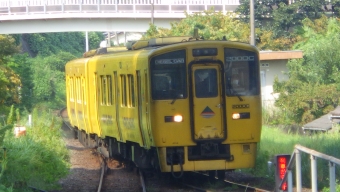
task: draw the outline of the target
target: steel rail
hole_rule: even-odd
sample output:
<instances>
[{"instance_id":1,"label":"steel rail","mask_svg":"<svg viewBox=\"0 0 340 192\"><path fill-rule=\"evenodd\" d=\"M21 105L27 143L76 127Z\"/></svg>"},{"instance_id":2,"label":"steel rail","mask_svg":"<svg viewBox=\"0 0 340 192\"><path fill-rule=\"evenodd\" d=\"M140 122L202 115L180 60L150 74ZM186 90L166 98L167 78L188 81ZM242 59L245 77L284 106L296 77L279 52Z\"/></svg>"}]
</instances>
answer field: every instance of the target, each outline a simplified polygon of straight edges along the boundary
<instances>
[{"instance_id":1,"label":"steel rail","mask_svg":"<svg viewBox=\"0 0 340 192\"><path fill-rule=\"evenodd\" d=\"M105 174L106 166L106 162L103 156L100 155L101 160L102 158L101 167L101 173L99 183L97 192L101 192L103 181L104 176Z\"/></svg>"},{"instance_id":2,"label":"steel rail","mask_svg":"<svg viewBox=\"0 0 340 192\"><path fill-rule=\"evenodd\" d=\"M138 170L140 178L141 185L142 189L143 192L146 192L146 187L143 173L139 168Z\"/></svg>"},{"instance_id":3,"label":"steel rail","mask_svg":"<svg viewBox=\"0 0 340 192\"><path fill-rule=\"evenodd\" d=\"M248 185L238 183L227 180L223 180L224 183L229 184L235 185L239 187L240 188L244 189L245 191L262 192L270 192L270 191L263 189L262 189ZM211 192L211 190L209 190L198 187L188 184L182 182L181 184L193 189L196 190L204 192ZM210 176L208 175L203 173L197 172L191 172L193 173L201 175L208 177Z\"/></svg>"}]
</instances>

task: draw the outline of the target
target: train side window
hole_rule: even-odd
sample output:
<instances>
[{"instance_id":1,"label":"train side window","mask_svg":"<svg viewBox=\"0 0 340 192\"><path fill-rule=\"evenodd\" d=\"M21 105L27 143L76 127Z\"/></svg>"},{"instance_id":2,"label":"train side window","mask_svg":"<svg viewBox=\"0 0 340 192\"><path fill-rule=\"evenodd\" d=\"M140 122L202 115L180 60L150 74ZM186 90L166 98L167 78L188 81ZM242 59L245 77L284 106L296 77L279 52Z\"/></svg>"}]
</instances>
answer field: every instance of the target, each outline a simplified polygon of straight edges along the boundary
<instances>
[{"instance_id":1,"label":"train side window","mask_svg":"<svg viewBox=\"0 0 340 192\"><path fill-rule=\"evenodd\" d=\"M80 77L77 77L76 80L76 85L77 89L76 87L77 92L76 97L77 95L77 103L81 103L81 89L80 85L81 87L80 82Z\"/></svg>"},{"instance_id":2,"label":"train side window","mask_svg":"<svg viewBox=\"0 0 340 192\"><path fill-rule=\"evenodd\" d=\"M117 73L118 72L114 71L113 80L113 104L114 102L116 106L118 103L118 93L119 95L118 90L118 80Z\"/></svg>"},{"instance_id":3,"label":"train side window","mask_svg":"<svg viewBox=\"0 0 340 192\"><path fill-rule=\"evenodd\" d=\"M76 77L74 77L73 86L74 101L76 104L77 100L77 86Z\"/></svg>"},{"instance_id":4,"label":"train side window","mask_svg":"<svg viewBox=\"0 0 340 192\"><path fill-rule=\"evenodd\" d=\"M102 105L106 105L107 103L107 89L106 76L101 75L100 78L101 85L100 87L101 91L100 89L101 97L101 103Z\"/></svg>"},{"instance_id":5,"label":"train side window","mask_svg":"<svg viewBox=\"0 0 340 192\"><path fill-rule=\"evenodd\" d=\"M129 92L129 106L131 107L135 107L135 95L134 86L135 88L134 81L134 76L130 74L131 75L128 75Z\"/></svg>"},{"instance_id":6,"label":"train side window","mask_svg":"<svg viewBox=\"0 0 340 192\"><path fill-rule=\"evenodd\" d=\"M111 75L108 75L106 76L107 80L107 87L108 91L106 92L108 92L107 103L108 105L112 105L112 80Z\"/></svg>"},{"instance_id":7,"label":"train side window","mask_svg":"<svg viewBox=\"0 0 340 192\"><path fill-rule=\"evenodd\" d=\"M74 82L74 81L73 77L70 77L69 81L70 93L70 101L73 102L74 102L74 86L73 88L74 84L73 86Z\"/></svg>"},{"instance_id":8,"label":"train side window","mask_svg":"<svg viewBox=\"0 0 340 192\"><path fill-rule=\"evenodd\" d=\"M122 92L121 97L122 106L125 106L126 108L127 104L127 93L126 88L127 90L126 83L126 75L120 75L121 79L121 88Z\"/></svg>"},{"instance_id":9,"label":"train side window","mask_svg":"<svg viewBox=\"0 0 340 192\"><path fill-rule=\"evenodd\" d=\"M86 104L86 100L85 87L85 82L84 77L81 77L81 87L82 97L81 97L83 104L87 105Z\"/></svg>"},{"instance_id":10,"label":"train side window","mask_svg":"<svg viewBox=\"0 0 340 192\"><path fill-rule=\"evenodd\" d=\"M144 79L145 83L144 81L145 90L144 95L145 93L145 104L148 105L149 101L149 93L148 95L149 91L148 76L147 70L144 70Z\"/></svg>"}]
</instances>

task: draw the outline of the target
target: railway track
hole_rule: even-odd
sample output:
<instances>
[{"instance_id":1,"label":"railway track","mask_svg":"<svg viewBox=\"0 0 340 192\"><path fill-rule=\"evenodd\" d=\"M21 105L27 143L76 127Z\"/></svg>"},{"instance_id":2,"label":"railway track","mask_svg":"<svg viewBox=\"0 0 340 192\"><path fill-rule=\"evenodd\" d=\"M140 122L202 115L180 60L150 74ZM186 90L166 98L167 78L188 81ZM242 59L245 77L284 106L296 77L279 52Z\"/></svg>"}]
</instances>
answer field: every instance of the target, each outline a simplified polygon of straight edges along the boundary
<instances>
[{"instance_id":1,"label":"railway track","mask_svg":"<svg viewBox=\"0 0 340 192\"><path fill-rule=\"evenodd\" d=\"M98 188L97 192L101 192L103 182L104 176L107 170L107 165L104 157L100 156L101 160L101 172L99 181Z\"/></svg>"},{"instance_id":2,"label":"railway track","mask_svg":"<svg viewBox=\"0 0 340 192\"><path fill-rule=\"evenodd\" d=\"M124 162L112 159L107 158L99 152L102 150L95 149L91 149L92 156L97 157L100 165L100 174L94 174L92 180L98 180L96 192L100 192L121 191L137 191L134 189L138 188L138 191L146 192L146 188L144 176L137 168L131 166ZM59 111L59 116L61 117L64 124L68 128L65 130L73 132L73 129L70 124L67 117L66 108ZM122 177L131 178L128 182L122 182ZM133 185L140 185L140 187L136 187ZM85 180L81 182L89 182ZM130 186L133 181L132 187ZM136 170L134 172L130 170ZM137 173L138 175L134 174ZM94 178L97 177L98 179Z\"/></svg>"},{"instance_id":3,"label":"railway track","mask_svg":"<svg viewBox=\"0 0 340 192\"><path fill-rule=\"evenodd\" d=\"M191 182L193 181L184 180L180 182L183 185L193 189L197 191L209 192L212 191L220 191L251 192L270 192L270 190L263 189L249 185L239 183L227 180L226 179L220 180L216 178L212 178L207 174L199 172L191 172L185 177L191 178L195 178L195 179L200 181L199 184L195 183ZM215 187L204 187L205 183L211 183L210 185Z\"/></svg>"}]
</instances>

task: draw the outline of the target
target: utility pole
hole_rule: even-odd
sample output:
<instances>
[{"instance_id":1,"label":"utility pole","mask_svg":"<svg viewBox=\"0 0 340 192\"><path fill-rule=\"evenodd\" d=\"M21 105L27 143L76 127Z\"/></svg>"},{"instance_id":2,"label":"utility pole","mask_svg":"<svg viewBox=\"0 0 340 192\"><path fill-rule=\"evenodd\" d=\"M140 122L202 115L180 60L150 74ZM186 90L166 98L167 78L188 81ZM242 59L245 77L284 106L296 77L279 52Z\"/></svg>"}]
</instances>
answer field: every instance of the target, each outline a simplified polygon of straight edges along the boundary
<instances>
[{"instance_id":1,"label":"utility pole","mask_svg":"<svg viewBox=\"0 0 340 192\"><path fill-rule=\"evenodd\" d=\"M155 1L151 0L151 23L154 24L154 2Z\"/></svg>"},{"instance_id":2,"label":"utility pole","mask_svg":"<svg viewBox=\"0 0 340 192\"><path fill-rule=\"evenodd\" d=\"M250 35L250 44L255 46L255 28L254 24L255 26L254 13L254 0L250 0L250 30L251 28Z\"/></svg>"}]
</instances>

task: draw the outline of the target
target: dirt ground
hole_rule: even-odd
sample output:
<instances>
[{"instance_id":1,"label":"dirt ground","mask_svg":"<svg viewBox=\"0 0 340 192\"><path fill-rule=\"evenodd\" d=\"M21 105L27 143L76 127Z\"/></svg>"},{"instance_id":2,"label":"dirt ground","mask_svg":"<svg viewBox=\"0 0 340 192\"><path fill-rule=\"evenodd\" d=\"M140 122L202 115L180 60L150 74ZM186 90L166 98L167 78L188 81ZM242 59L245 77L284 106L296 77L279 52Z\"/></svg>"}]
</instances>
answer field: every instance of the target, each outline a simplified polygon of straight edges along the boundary
<instances>
[{"instance_id":1,"label":"dirt ground","mask_svg":"<svg viewBox=\"0 0 340 192\"><path fill-rule=\"evenodd\" d=\"M68 127L64 125L63 128L64 138L66 145L69 150L70 154L70 164L71 162L70 174L65 178L59 181L61 185L62 189L54 192L96 192L98 189L100 175L101 171L100 169L101 161L96 152L92 149L87 149L82 145L77 140L73 138L73 134ZM102 188L102 192L108 192L112 191L119 192L129 192L127 191L136 192L141 191L139 177L137 174L129 172L126 168L125 170L120 163L116 161L111 161L109 167L107 174L104 179Z\"/></svg>"}]
</instances>

